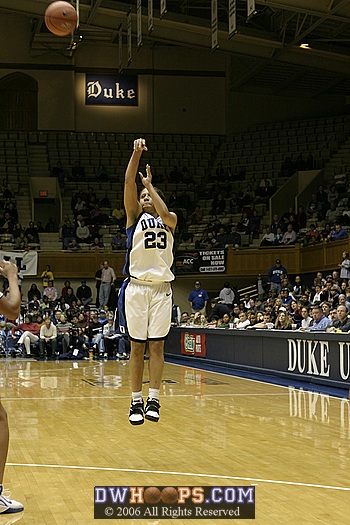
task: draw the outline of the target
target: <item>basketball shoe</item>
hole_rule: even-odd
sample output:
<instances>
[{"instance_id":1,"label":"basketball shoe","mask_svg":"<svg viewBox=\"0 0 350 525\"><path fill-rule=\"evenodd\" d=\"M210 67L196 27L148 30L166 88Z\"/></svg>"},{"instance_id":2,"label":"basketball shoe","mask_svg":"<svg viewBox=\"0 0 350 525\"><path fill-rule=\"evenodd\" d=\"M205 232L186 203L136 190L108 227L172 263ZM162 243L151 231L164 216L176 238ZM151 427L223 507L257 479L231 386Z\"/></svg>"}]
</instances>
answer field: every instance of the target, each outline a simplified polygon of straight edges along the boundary
<instances>
[{"instance_id":1,"label":"basketball shoe","mask_svg":"<svg viewBox=\"0 0 350 525\"><path fill-rule=\"evenodd\" d=\"M146 419L154 422L158 422L160 417L159 413L160 405L158 400L156 399L152 399L148 398L147 401L145 409L145 417Z\"/></svg>"},{"instance_id":2,"label":"basketball shoe","mask_svg":"<svg viewBox=\"0 0 350 525\"><path fill-rule=\"evenodd\" d=\"M6 496L3 493L3 488L1 484L0 486L0 515L20 512L23 511L24 507L20 502L10 499L11 497L11 493L7 491Z\"/></svg>"},{"instance_id":3,"label":"basketball shoe","mask_svg":"<svg viewBox=\"0 0 350 525\"><path fill-rule=\"evenodd\" d=\"M129 418L129 422L133 425L139 425L144 423L144 404L143 400L139 401L132 401L130 408Z\"/></svg>"}]
</instances>

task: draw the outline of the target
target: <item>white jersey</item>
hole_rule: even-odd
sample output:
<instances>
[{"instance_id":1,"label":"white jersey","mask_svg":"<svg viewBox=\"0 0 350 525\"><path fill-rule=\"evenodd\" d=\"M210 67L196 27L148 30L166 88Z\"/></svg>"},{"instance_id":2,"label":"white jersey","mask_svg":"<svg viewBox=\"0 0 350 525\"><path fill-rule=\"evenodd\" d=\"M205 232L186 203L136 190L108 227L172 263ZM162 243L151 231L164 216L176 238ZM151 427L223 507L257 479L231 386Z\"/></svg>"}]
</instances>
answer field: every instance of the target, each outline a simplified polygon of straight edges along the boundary
<instances>
[{"instance_id":1,"label":"white jersey","mask_svg":"<svg viewBox=\"0 0 350 525\"><path fill-rule=\"evenodd\" d=\"M143 212L138 218L133 225L126 229L127 237L127 249L126 262L124 268L123 273L138 280L154 282L169 282L175 279L171 268L173 264L173 255L174 237L172 232L169 227L165 225L160 217L155 218L149 213Z\"/></svg>"}]
</instances>

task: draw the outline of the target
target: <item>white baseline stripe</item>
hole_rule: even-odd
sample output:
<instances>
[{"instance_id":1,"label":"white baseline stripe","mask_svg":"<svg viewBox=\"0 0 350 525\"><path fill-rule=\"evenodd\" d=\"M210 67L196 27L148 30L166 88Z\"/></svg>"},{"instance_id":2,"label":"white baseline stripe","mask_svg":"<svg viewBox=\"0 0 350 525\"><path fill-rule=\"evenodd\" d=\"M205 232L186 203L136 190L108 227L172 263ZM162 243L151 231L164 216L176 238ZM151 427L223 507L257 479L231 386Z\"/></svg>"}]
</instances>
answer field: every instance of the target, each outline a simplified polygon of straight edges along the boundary
<instances>
[{"instance_id":1,"label":"white baseline stripe","mask_svg":"<svg viewBox=\"0 0 350 525\"><path fill-rule=\"evenodd\" d=\"M284 485L288 485L335 490L346 491L350 491L350 487L345 487L307 483L278 480L273 480L257 478L253 478L233 476L208 474L200 473L182 472L140 469L119 468L105 467L94 467L90 466L68 465L40 464L7 463L8 466L38 468L36 467L49 468L65 469L80 470L104 471L119 472L144 473L150 474L171 475L208 478L222 479L239 480Z\"/></svg>"},{"instance_id":2,"label":"white baseline stripe","mask_svg":"<svg viewBox=\"0 0 350 525\"><path fill-rule=\"evenodd\" d=\"M63 401L67 400L108 399L129 399L130 395L118 395L114 396L84 396L68 397L64 396L52 397L42 397L20 398L10 398L2 397L1 400L4 401L28 401L39 400ZM179 394L168 396L164 395L161 397L166 397L168 400L173 398L184 397L242 397L271 396L278 397L289 396L289 393L261 394L254 394L256 393L246 394L241 393L239 394L228 393L214 394L195 394Z\"/></svg>"}]
</instances>

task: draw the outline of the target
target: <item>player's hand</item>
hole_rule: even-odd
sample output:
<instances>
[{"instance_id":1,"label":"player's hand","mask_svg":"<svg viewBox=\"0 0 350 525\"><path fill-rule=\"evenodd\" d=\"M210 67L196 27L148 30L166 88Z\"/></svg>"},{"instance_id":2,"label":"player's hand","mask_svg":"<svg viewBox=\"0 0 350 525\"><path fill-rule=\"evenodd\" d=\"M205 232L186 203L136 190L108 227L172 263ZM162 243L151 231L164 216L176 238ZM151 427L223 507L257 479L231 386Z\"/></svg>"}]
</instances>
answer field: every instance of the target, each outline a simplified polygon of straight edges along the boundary
<instances>
[{"instance_id":1,"label":"player's hand","mask_svg":"<svg viewBox=\"0 0 350 525\"><path fill-rule=\"evenodd\" d=\"M134 141L134 151L147 151L148 149L146 145L146 143L145 139L139 138Z\"/></svg>"},{"instance_id":2,"label":"player's hand","mask_svg":"<svg viewBox=\"0 0 350 525\"><path fill-rule=\"evenodd\" d=\"M0 263L0 272L7 278L9 278L11 276L17 276L18 272L18 270L17 266L9 261L4 261L3 259Z\"/></svg>"},{"instance_id":3,"label":"player's hand","mask_svg":"<svg viewBox=\"0 0 350 525\"><path fill-rule=\"evenodd\" d=\"M146 167L146 176L145 176L140 172L139 171L140 178L142 183L146 188L150 186L152 182L152 176L151 169L149 164L147 164Z\"/></svg>"}]
</instances>

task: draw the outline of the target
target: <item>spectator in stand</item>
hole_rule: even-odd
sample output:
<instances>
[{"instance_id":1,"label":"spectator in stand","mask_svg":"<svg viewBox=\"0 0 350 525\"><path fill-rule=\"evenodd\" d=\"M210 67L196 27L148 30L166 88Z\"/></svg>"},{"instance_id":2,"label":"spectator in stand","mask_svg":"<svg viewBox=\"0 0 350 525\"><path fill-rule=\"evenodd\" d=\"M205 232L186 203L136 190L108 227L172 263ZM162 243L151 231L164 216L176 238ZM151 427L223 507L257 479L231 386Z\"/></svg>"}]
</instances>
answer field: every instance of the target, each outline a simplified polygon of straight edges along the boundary
<instances>
[{"instance_id":1,"label":"spectator in stand","mask_svg":"<svg viewBox=\"0 0 350 525\"><path fill-rule=\"evenodd\" d=\"M221 193L220 193L213 199L212 204L211 214L214 215L219 215L225 211L226 206L226 202Z\"/></svg>"},{"instance_id":2,"label":"spectator in stand","mask_svg":"<svg viewBox=\"0 0 350 525\"><path fill-rule=\"evenodd\" d=\"M57 332L55 324L52 323L50 317L46 317L44 325L40 327L39 343L40 355L40 359L44 359L46 357L50 357L52 358L56 356L57 346Z\"/></svg>"},{"instance_id":3,"label":"spectator in stand","mask_svg":"<svg viewBox=\"0 0 350 525\"><path fill-rule=\"evenodd\" d=\"M33 221L30 221L28 227L25 231L25 235L28 240L29 243L39 244L39 233L37 227L35 226Z\"/></svg>"},{"instance_id":4,"label":"spectator in stand","mask_svg":"<svg viewBox=\"0 0 350 525\"><path fill-rule=\"evenodd\" d=\"M340 279L350 280L350 267L349 252L345 251L344 251L342 255L342 261L338 266L340 269Z\"/></svg>"},{"instance_id":5,"label":"spectator in stand","mask_svg":"<svg viewBox=\"0 0 350 525\"><path fill-rule=\"evenodd\" d=\"M202 314L206 315L206 310L207 304L209 297L207 293L201 286L200 281L196 281L194 290L190 292L188 300L190 304L191 310L194 314L199 311Z\"/></svg>"},{"instance_id":6,"label":"spectator in stand","mask_svg":"<svg viewBox=\"0 0 350 525\"><path fill-rule=\"evenodd\" d=\"M67 292L64 297L65 303L67 303L71 308L73 301L75 302L77 301L77 297L74 294L74 292L72 288L70 286L67 290Z\"/></svg>"},{"instance_id":7,"label":"spectator in stand","mask_svg":"<svg viewBox=\"0 0 350 525\"><path fill-rule=\"evenodd\" d=\"M280 228L283 233L284 231L284 224L279 218L277 214L274 214L273 219L273 221L270 226L270 230L275 236L277 233L277 229Z\"/></svg>"},{"instance_id":8,"label":"spectator in stand","mask_svg":"<svg viewBox=\"0 0 350 525\"><path fill-rule=\"evenodd\" d=\"M125 250L126 248L126 238L122 236L122 235L120 231L117 231L115 235L113 237L111 241L111 244L112 250Z\"/></svg>"},{"instance_id":9,"label":"spectator in stand","mask_svg":"<svg viewBox=\"0 0 350 525\"><path fill-rule=\"evenodd\" d=\"M288 288L283 288L281 292L282 297L282 305L288 310L290 306L294 299L290 292Z\"/></svg>"},{"instance_id":10,"label":"spectator in stand","mask_svg":"<svg viewBox=\"0 0 350 525\"><path fill-rule=\"evenodd\" d=\"M320 234L321 239L320 240L324 242L328 240L329 235L331 234L332 230L330 223L327 222L324 227Z\"/></svg>"},{"instance_id":11,"label":"spectator in stand","mask_svg":"<svg viewBox=\"0 0 350 525\"><path fill-rule=\"evenodd\" d=\"M250 327L250 322L249 320L246 312L243 311L239 313L238 318L238 323L236 323L236 328L240 330L246 329L249 325Z\"/></svg>"},{"instance_id":12,"label":"spectator in stand","mask_svg":"<svg viewBox=\"0 0 350 525\"><path fill-rule=\"evenodd\" d=\"M38 324L32 321L32 317L27 313L24 318L24 323L18 325L12 328L11 333L13 339L17 339L17 336L15 335L15 331L20 330L23 332L20 337L17 343L17 346L22 345L25 347L26 357L30 357L31 353L30 344L38 341L39 328Z\"/></svg>"},{"instance_id":13,"label":"spectator in stand","mask_svg":"<svg viewBox=\"0 0 350 525\"><path fill-rule=\"evenodd\" d=\"M80 161L76 161L75 164L72 169L72 180L75 182L85 182L86 178L85 177L85 171L84 167L81 166Z\"/></svg>"},{"instance_id":14,"label":"spectator in stand","mask_svg":"<svg viewBox=\"0 0 350 525\"><path fill-rule=\"evenodd\" d=\"M77 290L76 295L78 299L80 299L83 305L86 306L92 302L92 291L90 287L86 285L86 279L82 279L81 281L81 285Z\"/></svg>"},{"instance_id":15,"label":"spectator in stand","mask_svg":"<svg viewBox=\"0 0 350 525\"><path fill-rule=\"evenodd\" d=\"M101 163L100 163L96 171L96 180L100 182L108 182L109 180L109 178L106 167Z\"/></svg>"},{"instance_id":16,"label":"spectator in stand","mask_svg":"<svg viewBox=\"0 0 350 525\"><path fill-rule=\"evenodd\" d=\"M301 299L301 297L305 290L306 286L302 283L300 275L297 275L295 278L294 284L292 288L292 294L293 296L297 301Z\"/></svg>"},{"instance_id":17,"label":"spectator in stand","mask_svg":"<svg viewBox=\"0 0 350 525\"><path fill-rule=\"evenodd\" d=\"M61 292L61 296L65 297L68 294L68 290L72 288L71 286L71 282L67 280L67 281L64 282L64 287L63 287Z\"/></svg>"},{"instance_id":18,"label":"spectator in stand","mask_svg":"<svg viewBox=\"0 0 350 525\"><path fill-rule=\"evenodd\" d=\"M216 238L217 242L219 248L225 248L225 247L227 244L228 235L227 234L224 226L220 226L219 229L219 231Z\"/></svg>"},{"instance_id":19,"label":"spectator in stand","mask_svg":"<svg viewBox=\"0 0 350 525\"><path fill-rule=\"evenodd\" d=\"M36 284L34 283L32 283L27 295L28 301L28 302L41 299L41 294Z\"/></svg>"},{"instance_id":20,"label":"spectator in stand","mask_svg":"<svg viewBox=\"0 0 350 525\"><path fill-rule=\"evenodd\" d=\"M288 273L286 269L282 266L281 261L280 259L276 259L275 265L270 268L267 275L267 282L270 286L270 292L274 292L279 293L281 289L281 283L283 276L288 276Z\"/></svg>"},{"instance_id":21,"label":"spectator in stand","mask_svg":"<svg viewBox=\"0 0 350 525\"><path fill-rule=\"evenodd\" d=\"M332 325L325 330L328 332L336 332L340 333L345 332L349 332L350 330L350 320L348 317L348 311L345 305L339 305L337 308L336 312L336 316L337 316L336 320L332 321Z\"/></svg>"},{"instance_id":22,"label":"spectator in stand","mask_svg":"<svg viewBox=\"0 0 350 525\"><path fill-rule=\"evenodd\" d=\"M285 307L280 307L278 315L275 324L275 329L280 330L290 330L292 329L292 325L291 320L287 312Z\"/></svg>"},{"instance_id":23,"label":"spectator in stand","mask_svg":"<svg viewBox=\"0 0 350 525\"><path fill-rule=\"evenodd\" d=\"M336 223L334 228L331 233L328 237L328 241L335 241L344 239L348 238L348 232L344 229L342 227L339 223Z\"/></svg>"},{"instance_id":24,"label":"spectator in stand","mask_svg":"<svg viewBox=\"0 0 350 525\"><path fill-rule=\"evenodd\" d=\"M322 308L320 305L316 305L312 307L312 312L313 324L305 328L306 331L324 331L324 332L331 326L331 322L329 318L324 315Z\"/></svg>"},{"instance_id":25,"label":"spectator in stand","mask_svg":"<svg viewBox=\"0 0 350 525\"><path fill-rule=\"evenodd\" d=\"M76 217L86 208L86 204L85 201L82 200L81 196L78 196L77 199L76 203L74 207L74 216Z\"/></svg>"},{"instance_id":26,"label":"spectator in stand","mask_svg":"<svg viewBox=\"0 0 350 525\"><path fill-rule=\"evenodd\" d=\"M271 230L270 226L267 226L264 234L261 241L260 246L273 246L276 236Z\"/></svg>"},{"instance_id":27,"label":"spectator in stand","mask_svg":"<svg viewBox=\"0 0 350 525\"><path fill-rule=\"evenodd\" d=\"M229 282L227 280L224 284L223 288L220 290L219 295L219 302L222 304L226 304L224 305L228 306L231 310L234 304L239 302L239 295L236 289L231 287Z\"/></svg>"},{"instance_id":28,"label":"spectator in stand","mask_svg":"<svg viewBox=\"0 0 350 525\"><path fill-rule=\"evenodd\" d=\"M341 212L337 209L336 204L335 202L332 202L329 209L327 211L325 215L325 220L331 224L333 224L340 219L341 215Z\"/></svg>"},{"instance_id":29,"label":"spectator in stand","mask_svg":"<svg viewBox=\"0 0 350 525\"><path fill-rule=\"evenodd\" d=\"M12 242L15 243L17 239L20 235L22 233L24 233L24 231L20 223L16 223L14 226L12 233Z\"/></svg>"},{"instance_id":30,"label":"spectator in stand","mask_svg":"<svg viewBox=\"0 0 350 525\"><path fill-rule=\"evenodd\" d=\"M198 204L195 208L195 209L191 214L188 219L188 223L190 224L197 225L201 224L203 219L203 212L200 206Z\"/></svg>"},{"instance_id":31,"label":"spectator in stand","mask_svg":"<svg viewBox=\"0 0 350 525\"><path fill-rule=\"evenodd\" d=\"M60 313L59 317L59 321L56 325L57 339L58 343L59 341L62 345L62 352L64 355L67 351L69 344L69 332L72 327L71 323L67 321L67 317L64 313Z\"/></svg>"},{"instance_id":32,"label":"spectator in stand","mask_svg":"<svg viewBox=\"0 0 350 525\"><path fill-rule=\"evenodd\" d=\"M212 310L208 318L208 322L211 322L214 317L217 315L218 319L222 319L225 314L226 314L230 316L230 307L224 304L218 303L216 299L212 299L211 302L211 306ZM196 316L198 312L197 311Z\"/></svg>"},{"instance_id":33,"label":"spectator in stand","mask_svg":"<svg viewBox=\"0 0 350 525\"><path fill-rule=\"evenodd\" d=\"M42 285L44 290L49 284L49 281L53 282L54 280L54 276L51 270L51 266L50 265L46 265L46 269L42 272L41 276L42 280Z\"/></svg>"},{"instance_id":34,"label":"spectator in stand","mask_svg":"<svg viewBox=\"0 0 350 525\"><path fill-rule=\"evenodd\" d=\"M227 242L226 247L231 246L235 249L239 249L241 246L241 236L237 231L237 226L233 224L229 233L227 236Z\"/></svg>"},{"instance_id":35,"label":"spectator in stand","mask_svg":"<svg viewBox=\"0 0 350 525\"><path fill-rule=\"evenodd\" d=\"M90 231L88 227L85 223L84 219L82 219L82 220L78 222L78 225L76 231L76 237L78 242L87 243L89 243L90 239Z\"/></svg>"},{"instance_id":36,"label":"spectator in stand","mask_svg":"<svg viewBox=\"0 0 350 525\"><path fill-rule=\"evenodd\" d=\"M324 218L327 210L329 206L328 197L328 195L326 191L325 190L323 185L321 185L320 184L319 189L316 195L319 202L321 202L322 208L321 210L322 218Z\"/></svg>"},{"instance_id":37,"label":"spectator in stand","mask_svg":"<svg viewBox=\"0 0 350 525\"><path fill-rule=\"evenodd\" d=\"M51 170L51 176L57 178L60 185L64 185L64 183L67 179L68 175L68 171L64 168L63 167L60 161L58 161L56 165Z\"/></svg>"},{"instance_id":38,"label":"spectator in stand","mask_svg":"<svg viewBox=\"0 0 350 525\"><path fill-rule=\"evenodd\" d=\"M67 249L70 251L76 252L80 250L81 250L81 246L80 246L75 238L74 237L68 245Z\"/></svg>"},{"instance_id":39,"label":"spectator in stand","mask_svg":"<svg viewBox=\"0 0 350 525\"><path fill-rule=\"evenodd\" d=\"M48 300L50 304L51 304L55 303L58 297L58 293L57 289L53 286L53 281L50 280L48 283L48 286L44 289L43 294L43 299L45 296Z\"/></svg>"},{"instance_id":40,"label":"spectator in stand","mask_svg":"<svg viewBox=\"0 0 350 525\"><path fill-rule=\"evenodd\" d=\"M95 237L93 242L90 245L90 249L96 251L103 251L104 249L105 248L103 243L99 237Z\"/></svg>"},{"instance_id":41,"label":"spectator in stand","mask_svg":"<svg viewBox=\"0 0 350 525\"><path fill-rule=\"evenodd\" d=\"M297 216L296 214L296 219L300 230L306 227L307 221L307 216L304 210L304 208L303 206L299 206Z\"/></svg>"},{"instance_id":42,"label":"spectator in stand","mask_svg":"<svg viewBox=\"0 0 350 525\"><path fill-rule=\"evenodd\" d=\"M69 218L65 218L63 226L62 225L61 235L63 243L63 249L68 249L69 244L71 243L74 238L75 240L75 229L71 222Z\"/></svg>"},{"instance_id":43,"label":"spectator in stand","mask_svg":"<svg viewBox=\"0 0 350 525\"><path fill-rule=\"evenodd\" d=\"M28 248L28 239L26 238L24 233L22 232L17 238L15 242L15 249L23 248L26 249Z\"/></svg>"},{"instance_id":44,"label":"spectator in stand","mask_svg":"<svg viewBox=\"0 0 350 525\"><path fill-rule=\"evenodd\" d=\"M49 219L46 225L45 226L45 232L50 233L52 233L56 231L56 226L54 221L52 217L49 217Z\"/></svg>"},{"instance_id":45,"label":"spectator in stand","mask_svg":"<svg viewBox=\"0 0 350 525\"><path fill-rule=\"evenodd\" d=\"M240 233L245 234L249 234L250 232L250 220L247 212L243 212L241 217L237 225L237 229Z\"/></svg>"},{"instance_id":46,"label":"spectator in stand","mask_svg":"<svg viewBox=\"0 0 350 525\"><path fill-rule=\"evenodd\" d=\"M305 235L304 242L305 245L310 245L319 242L320 238L320 234L315 224L310 224L310 228L309 229Z\"/></svg>"},{"instance_id":47,"label":"spectator in stand","mask_svg":"<svg viewBox=\"0 0 350 525\"><path fill-rule=\"evenodd\" d=\"M293 230L293 226L290 222L287 227L287 231L284 234L282 240L282 244L287 245L294 245L296 241L297 237L296 232Z\"/></svg>"},{"instance_id":48,"label":"spectator in stand","mask_svg":"<svg viewBox=\"0 0 350 525\"><path fill-rule=\"evenodd\" d=\"M336 188L335 185L332 185L328 193L327 197L329 206L333 203L335 203L336 207L339 199L339 193L338 193Z\"/></svg>"},{"instance_id":49,"label":"spectator in stand","mask_svg":"<svg viewBox=\"0 0 350 525\"><path fill-rule=\"evenodd\" d=\"M313 193L310 200L307 205L306 212L309 219L321 219L322 211L322 204L317 198L317 194Z\"/></svg>"},{"instance_id":50,"label":"spectator in stand","mask_svg":"<svg viewBox=\"0 0 350 525\"><path fill-rule=\"evenodd\" d=\"M305 330L307 328L310 326L313 320L311 316L310 318L309 312L309 308L305 306L304 305L301 309L301 313L302 319L301 324L301 328Z\"/></svg>"}]
</instances>

